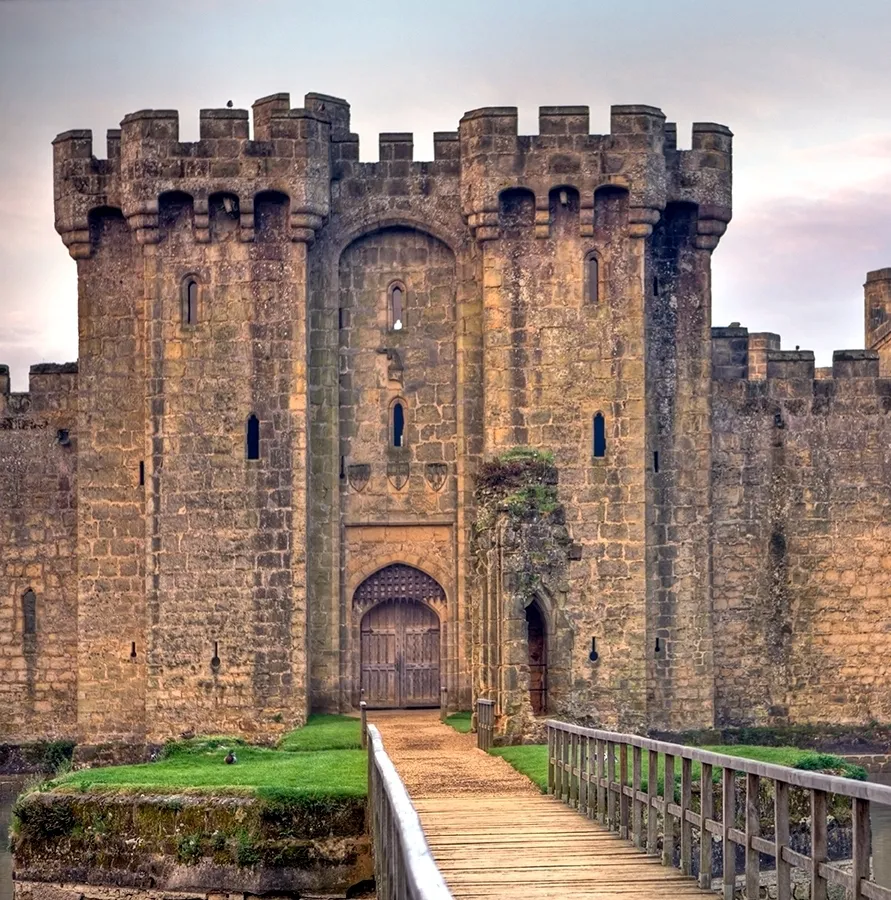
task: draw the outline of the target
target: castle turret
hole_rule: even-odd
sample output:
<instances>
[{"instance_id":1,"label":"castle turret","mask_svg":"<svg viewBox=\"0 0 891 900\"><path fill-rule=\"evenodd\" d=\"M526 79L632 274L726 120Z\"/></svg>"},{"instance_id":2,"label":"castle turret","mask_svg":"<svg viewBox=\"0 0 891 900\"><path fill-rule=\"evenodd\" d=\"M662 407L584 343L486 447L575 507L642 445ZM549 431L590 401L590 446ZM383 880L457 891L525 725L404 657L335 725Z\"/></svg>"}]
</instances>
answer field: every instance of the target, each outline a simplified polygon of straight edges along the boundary
<instances>
[{"instance_id":1,"label":"castle turret","mask_svg":"<svg viewBox=\"0 0 891 900\"><path fill-rule=\"evenodd\" d=\"M198 142L181 143L176 110L143 110L124 117L120 131L110 132L108 160L94 159L90 131L67 132L55 140L56 226L79 266L82 354L80 452L86 473L80 488L80 728L82 741L143 735L154 740L189 728L246 732L276 729L275 721L300 721L306 713L305 561L306 483L307 248L330 211L331 131L341 140L349 138L349 107L338 99L309 94L307 109L291 109L288 94L276 94L255 103L252 141L246 109L202 109Z\"/></svg>"},{"instance_id":2,"label":"castle turret","mask_svg":"<svg viewBox=\"0 0 891 900\"><path fill-rule=\"evenodd\" d=\"M891 376L891 267L868 272L864 286L865 304L865 343L867 348L879 352L880 368L882 376Z\"/></svg>"}]
</instances>

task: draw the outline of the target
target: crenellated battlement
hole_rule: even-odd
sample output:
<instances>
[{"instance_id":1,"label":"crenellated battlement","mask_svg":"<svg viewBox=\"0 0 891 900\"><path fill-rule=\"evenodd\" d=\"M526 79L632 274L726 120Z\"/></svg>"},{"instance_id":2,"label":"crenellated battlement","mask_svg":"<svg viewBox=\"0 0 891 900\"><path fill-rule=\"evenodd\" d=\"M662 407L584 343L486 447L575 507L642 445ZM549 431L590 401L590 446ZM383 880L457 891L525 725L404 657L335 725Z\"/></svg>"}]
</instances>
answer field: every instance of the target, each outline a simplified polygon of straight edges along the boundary
<instances>
[{"instance_id":1,"label":"crenellated battlement","mask_svg":"<svg viewBox=\"0 0 891 900\"><path fill-rule=\"evenodd\" d=\"M431 191L430 178L459 179L463 214L477 239L497 237L499 198L506 189L523 188L536 195L536 236L548 237L548 195L555 186L579 191L582 235L593 234L594 191L607 186L627 191L629 234L646 238L669 202L694 203L700 209L695 246L712 250L725 229L731 213L731 131L713 123L694 123L691 150L677 151L676 129L658 108L644 105L613 106L609 135L591 135L588 106L549 106L539 108L539 135L519 136L516 107L486 107L465 113L456 132L435 133L433 161L415 161L412 133L381 133L379 163L359 163L359 137L350 132L350 108L346 100L309 92L301 108L292 108L289 93L277 93L257 100L250 109L202 109L199 114L199 141L180 141L178 111L145 109L124 116L120 128L107 132L107 159L96 158L90 130L65 131L54 140L56 227L74 258L91 255L90 214L105 207L120 210L141 244L156 243L159 239L159 198L170 191L190 195L195 205L196 241L210 241L207 219L210 198L221 193L236 197L241 217L240 240L253 241L253 197L271 190L289 197L293 240L311 241L330 213L331 182L346 179L383 180L396 194L414 191L398 179L413 179Z\"/></svg>"},{"instance_id":2,"label":"crenellated battlement","mask_svg":"<svg viewBox=\"0 0 891 900\"><path fill-rule=\"evenodd\" d=\"M520 188L535 194L537 235L547 238L546 214L549 192L555 187L571 187L579 192L582 234L592 234L593 194L602 187L616 187L629 192L629 231L632 236L647 237L669 202L695 203L700 211L695 244L702 249L714 249L731 217L732 132L724 126L707 123L694 123L691 150L677 151L677 125L666 123L664 113L656 107L641 105L620 105L611 107L611 129L608 135L589 134L590 109L585 106L541 107L539 113L539 135L519 136L516 107L481 108L464 114L459 127L462 169L462 203L465 214L478 239L490 239L498 236L498 208L503 191Z\"/></svg>"},{"instance_id":3,"label":"crenellated battlement","mask_svg":"<svg viewBox=\"0 0 891 900\"><path fill-rule=\"evenodd\" d=\"M33 419L33 416L56 412L76 412L77 381L78 363L44 363L30 366L29 375L29 390L25 392L11 392L10 371L8 365L0 365L0 416L12 419Z\"/></svg>"},{"instance_id":4,"label":"crenellated battlement","mask_svg":"<svg viewBox=\"0 0 891 900\"><path fill-rule=\"evenodd\" d=\"M749 333L748 329L734 323L728 327L712 327L712 378L719 382L778 382L792 384L797 383L800 390L810 392L814 381L854 379L879 379L879 353L869 349L834 350L832 367L816 368L813 350L781 350L779 335L772 333Z\"/></svg>"}]
</instances>

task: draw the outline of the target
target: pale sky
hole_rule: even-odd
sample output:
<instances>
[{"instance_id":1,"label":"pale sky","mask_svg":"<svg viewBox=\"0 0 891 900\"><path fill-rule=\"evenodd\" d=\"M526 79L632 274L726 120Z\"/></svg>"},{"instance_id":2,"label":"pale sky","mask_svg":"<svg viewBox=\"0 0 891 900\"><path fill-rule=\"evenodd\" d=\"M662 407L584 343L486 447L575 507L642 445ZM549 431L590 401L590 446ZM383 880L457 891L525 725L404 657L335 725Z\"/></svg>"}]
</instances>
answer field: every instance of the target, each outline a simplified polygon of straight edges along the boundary
<instances>
[{"instance_id":1,"label":"pale sky","mask_svg":"<svg viewBox=\"0 0 891 900\"><path fill-rule=\"evenodd\" d=\"M76 270L53 227L51 141L59 131L92 127L97 153L104 156L104 133L129 112L148 107L179 109L181 140L196 140L200 107L248 107L260 96L288 90L296 107L309 90L340 96L352 103L352 129L360 134L361 159L375 160L379 131L413 131L416 159L431 159L433 131L454 130L463 111L486 105L518 105L521 133L536 133L538 105L590 104L592 131L608 132L611 103L643 103L659 106L679 127L679 146L688 148L691 121L723 122L734 130L734 219L714 256L713 324L739 321L751 330L779 332L784 346L815 350L818 365L830 364L832 350L863 346L862 287L866 271L891 265L891 2L887 0L468 0L340 0L336 3L258 0L0 0L0 363L11 364L14 390L26 389L28 367L35 362L76 359Z\"/></svg>"}]
</instances>

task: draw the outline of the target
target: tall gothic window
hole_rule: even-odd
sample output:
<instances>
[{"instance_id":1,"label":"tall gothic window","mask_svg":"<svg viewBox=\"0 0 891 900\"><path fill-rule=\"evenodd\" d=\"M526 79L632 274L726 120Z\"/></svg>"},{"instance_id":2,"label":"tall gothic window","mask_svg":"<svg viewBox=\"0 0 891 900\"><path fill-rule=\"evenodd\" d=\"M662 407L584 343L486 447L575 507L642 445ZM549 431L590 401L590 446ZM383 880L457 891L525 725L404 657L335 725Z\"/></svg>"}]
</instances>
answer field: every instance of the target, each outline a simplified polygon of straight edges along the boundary
<instances>
[{"instance_id":1,"label":"tall gothic window","mask_svg":"<svg viewBox=\"0 0 891 900\"><path fill-rule=\"evenodd\" d=\"M606 443L605 420L602 413L598 413L594 416L593 423L593 456L598 459L606 456Z\"/></svg>"},{"instance_id":2,"label":"tall gothic window","mask_svg":"<svg viewBox=\"0 0 891 900\"><path fill-rule=\"evenodd\" d=\"M392 411L392 446L397 447L403 447L405 444L405 416L403 403L398 401L393 404Z\"/></svg>"},{"instance_id":3,"label":"tall gothic window","mask_svg":"<svg viewBox=\"0 0 891 900\"><path fill-rule=\"evenodd\" d=\"M260 457L260 434L259 421L256 415L252 414L248 417L246 429L246 458L249 460L258 460Z\"/></svg>"},{"instance_id":4,"label":"tall gothic window","mask_svg":"<svg viewBox=\"0 0 891 900\"><path fill-rule=\"evenodd\" d=\"M198 313L199 287L197 279L193 276L189 276L183 281L182 290L182 321L184 325L193 326L198 323Z\"/></svg>"},{"instance_id":5,"label":"tall gothic window","mask_svg":"<svg viewBox=\"0 0 891 900\"><path fill-rule=\"evenodd\" d=\"M405 326L405 297L406 293L404 285L400 282L395 282L388 288L388 326L390 331L401 331Z\"/></svg>"},{"instance_id":6,"label":"tall gothic window","mask_svg":"<svg viewBox=\"0 0 891 900\"><path fill-rule=\"evenodd\" d=\"M585 300L588 305L597 305L600 298L600 263L596 254L592 252L587 255L585 259Z\"/></svg>"}]
</instances>

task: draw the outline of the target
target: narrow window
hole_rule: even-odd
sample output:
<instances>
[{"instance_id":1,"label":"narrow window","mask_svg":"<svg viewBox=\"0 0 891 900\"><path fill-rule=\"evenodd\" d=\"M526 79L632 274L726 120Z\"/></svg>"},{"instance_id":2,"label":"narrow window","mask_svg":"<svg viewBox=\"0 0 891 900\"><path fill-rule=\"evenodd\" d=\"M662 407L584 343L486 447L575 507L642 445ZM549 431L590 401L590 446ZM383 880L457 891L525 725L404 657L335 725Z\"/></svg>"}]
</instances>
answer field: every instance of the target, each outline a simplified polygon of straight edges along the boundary
<instances>
[{"instance_id":1,"label":"narrow window","mask_svg":"<svg viewBox=\"0 0 891 900\"><path fill-rule=\"evenodd\" d=\"M218 642L214 641L213 655L210 662L212 670L216 671L220 669L221 661L219 655L218 646Z\"/></svg>"},{"instance_id":2,"label":"narrow window","mask_svg":"<svg viewBox=\"0 0 891 900\"><path fill-rule=\"evenodd\" d=\"M249 460L258 460L260 457L260 438L259 421L255 414L251 414L248 418L246 432L246 458Z\"/></svg>"},{"instance_id":3,"label":"narrow window","mask_svg":"<svg viewBox=\"0 0 891 900\"><path fill-rule=\"evenodd\" d=\"M593 254L589 254L586 258L585 265L586 293L586 300L589 305L596 305L599 300L599 262L597 256Z\"/></svg>"},{"instance_id":4,"label":"narrow window","mask_svg":"<svg viewBox=\"0 0 891 900\"><path fill-rule=\"evenodd\" d=\"M653 462L654 472L657 473L659 472L659 455L658 451L654 451L653 456Z\"/></svg>"},{"instance_id":5,"label":"narrow window","mask_svg":"<svg viewBox=\"0 0 891 900\"><path fill-rule=\"evenodd\" d=\"M198 320L198 302L199 288L197 280L193 277L189 277L183 282L182 305L182 317L184 325L192 326L197 324Z\"/></svg>"},{"instance_id":6,"label":"narrow window","mask_svg":"<svg viewBox=\"0 0 891 900\"><path fill-rule=\"evenodd\" d=\"M401 402L396 402L393 407L392 430L392 444L395 448L404 446L404 431L405 425L404 408Z\"/></svg>"},{"instance_id":7,"label":"narrow window","mask_svg":"<svg viewBox=\"0 0 891 900\"><path fill-rule=\"evenodd\" d=\"M136 643L131 641L131 647L130 656L131 660L135 660L137 656Z\"/></svg>"},{"instance_id":8,"label":"narrow window","mask_svg":"<svg viewBox=\"0 0 891 900\"><path fill-rule=\"evenodd\" d=\"M393 284L389 290L388 316L390 331L401 331L404 327L404 287L399 284Z\"/></svg>"},{"instance_id":9,"label":"narrow window","mask_svg":"<svg viewBox=\"0 0 891 900\"><path fill-rule=\"evenodd\" d=\"M652 292L654 296L659 296L659 283L658 276L654 276L652 284Z\"/></svg>"},{"instance_id":10,"label":"narrow window","mask_svg":"<svg viewBox=\"0 0 891 900\"><path fill-rule=\"evenodd\" d=\"M606 449L605 420L603 414L598 413L594 416L593 423L593 454L595 458L600 458L605 457Z\"/></svg>"},{"instance_id":11,"label":"narrow window","mask_svg":"<svg viewBox=\"0 0 891 900\"><path fill-rule=\"evenodd\" d=\"M145 481L145 465L144 461L140 461L139 466L139 485L144 487Z\"/></svg>"},{"instance_id":12,"label":"narrow window","mask_svg":"<svg viewBox=\"0 0 891 900\"><path fill-rule=\"evenodd\" d=\"M29 588L22 597L23 631L24 636L29 637L36 635L37 628L36 609L36 596L33 590Z\"/></svg>"}]
</instances>

